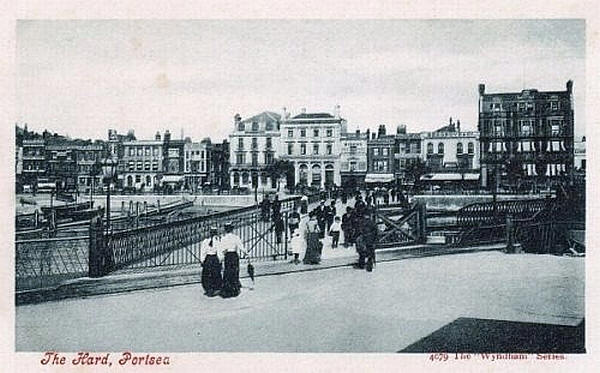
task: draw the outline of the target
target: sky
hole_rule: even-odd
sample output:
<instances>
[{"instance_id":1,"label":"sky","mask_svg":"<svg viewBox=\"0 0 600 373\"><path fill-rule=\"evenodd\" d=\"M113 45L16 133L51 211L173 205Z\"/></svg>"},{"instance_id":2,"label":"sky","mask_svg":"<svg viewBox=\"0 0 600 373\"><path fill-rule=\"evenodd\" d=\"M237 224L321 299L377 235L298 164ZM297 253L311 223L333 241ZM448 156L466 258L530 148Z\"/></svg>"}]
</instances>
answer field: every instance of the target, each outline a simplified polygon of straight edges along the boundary
<instances>
[{"instance_id":1,"label":"sky","mask_svg":"<svg viewBox=\"0 0 600 373\"><path fill-rule=\"evenodd\" d=\"M585 135L585 22L581 20L209 20L171 21L149 20L66 21L22 20L17 23L17 124L40 132L45 129L79 138L106 139L108 128L124 133L133 128L138 139L153 138L154 134L169 129L173 138L180 138L182 132L194 140L210 137L219 142L233 130L233 116L237 113L246 118L267 110L281 113L284 106L294 115L304 108L309 112L331 112L338 103L350 130L372 128L385 123L389 132L404 123L410 132L431 131L446 124L449 117L460 120L462 130L476 129L478 113L478 84L486 83L486 92L518 92L523 89L564 90L567 79L574 80L576 136Z\"/></svg>"}]
</instances>

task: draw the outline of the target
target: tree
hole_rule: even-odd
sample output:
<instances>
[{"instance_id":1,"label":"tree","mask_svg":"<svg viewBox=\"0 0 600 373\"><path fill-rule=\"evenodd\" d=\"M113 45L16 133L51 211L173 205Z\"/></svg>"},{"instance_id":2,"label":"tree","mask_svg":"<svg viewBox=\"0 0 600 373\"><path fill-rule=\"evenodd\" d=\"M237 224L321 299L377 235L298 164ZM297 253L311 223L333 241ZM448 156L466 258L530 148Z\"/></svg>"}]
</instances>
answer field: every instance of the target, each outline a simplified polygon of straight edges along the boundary
<instances>
[{"instance_id":1,"label":"tree","mask_svg":"<svg viewBox=\"0 0 600 373\"><path fill-rule=\"evenodd\" d=\"M288 187L293 184L294 167L292 162L285 160L275 160L266 167L266 171L269 176L273 180L277 180L277 188L279 188L279 179L285 177L287 182Z\"/></svg>"},{"instance_id":2,"label":"tree","mask_svg":"<svg viewBox=\"0 0 600 373\"><path fill-rule=\"evenodd\" d=\"M419 185L420 179L423 175L429 172L430 170L425 161L419 160L421 159L416 159L415 161L408 164L406 168L406 173L410 176L414 183L415 187Z\"/></svg>"}]
</instances>

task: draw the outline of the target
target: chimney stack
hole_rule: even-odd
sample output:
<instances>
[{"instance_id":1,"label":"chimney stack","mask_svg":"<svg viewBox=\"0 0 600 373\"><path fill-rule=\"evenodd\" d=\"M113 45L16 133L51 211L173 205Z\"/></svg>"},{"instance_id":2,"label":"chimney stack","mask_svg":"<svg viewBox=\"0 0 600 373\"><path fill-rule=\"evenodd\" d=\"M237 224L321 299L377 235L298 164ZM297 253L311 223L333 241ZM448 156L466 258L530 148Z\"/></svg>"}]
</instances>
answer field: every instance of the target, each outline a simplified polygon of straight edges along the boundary
<instances>
[{"instance_id":1,"label":"chimney stack","mask_svg":"<svg viewBox=\"0 0 600 373\"><path fill-rule=\"evenodd\" d=\"M306 108L302 107L304 108L301 108L301 114L306 114Z\"/></svg>"},{"instance_id":2,"label":"chimney stack","mask_svg":"<svg viewBox=\"0 0 600 373\"><path fill-rule=\"evenodd\" d=\"M480 96L485 94L485 84L479 84L479 94Z\"/></svg>"},{"instance_id":3,"label":"chimney stack","mask_svg":"<svg viewBox=\"0 0 600 373\"><path fill-rule=\"evenodd\" d=\"M573 82L572 80L568 80L566 84L567 91L568 93L572 93Z\"/></svg>"},{"instance_id":4,"label":"chimney stack","mask_svg":"<svg viewBox=\"0 0 600 373\"><path fill-rule=\"evenodd\" d=\"M171 135L169 130L166 130L164 134L164 140L165 142L169 142L171 138Z\"/></svg>"},{"instance_id":5,"label":"chimney stack","mask_svg":"<svg viewBox=\"0 0 600 373\"><path fill-rule=\"evenodd\" d=\"M341 117L341 108L339 104L336 104L334 108L334 117L338 119Z\"/></svg>"},{"instance_id":6,"label":"chimney stack","mask_svg":"<svg viewBox=\"0 0 600 373\"><path fill-rule=\"evenodd\" d=\"M460 120L457 119L456 126L457 133L458 132L460 132Z\"/></svg>"},{"instance_id":7,"label":"chimney stack","mask_svg":"<svg viewBox=\"0 0 600 373\"><path fill-rule=\"evenodd\" d=\"M159 141L161 140L161 136L159 131L157 131L155 136L155 140Z\"/></svg>"}]
</instances>

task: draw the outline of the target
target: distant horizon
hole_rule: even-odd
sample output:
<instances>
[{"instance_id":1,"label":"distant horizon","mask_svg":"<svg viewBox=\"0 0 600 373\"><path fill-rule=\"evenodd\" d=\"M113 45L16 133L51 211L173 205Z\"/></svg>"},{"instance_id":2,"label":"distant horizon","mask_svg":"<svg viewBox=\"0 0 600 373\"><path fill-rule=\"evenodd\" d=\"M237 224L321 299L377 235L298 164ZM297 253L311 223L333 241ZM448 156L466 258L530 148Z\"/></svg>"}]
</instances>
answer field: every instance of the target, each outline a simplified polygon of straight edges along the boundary
<instances>
[{"instance_id":1,"label":"distant horizon","mask_svg":"<svg viewBox=\"0 0 600 373\"><path fill-rule=\"evenodd\" d=\"M341 116L347 120L348 132L374 130L383 123L391 133L402 123L412 133L432 131L446 124L449 117L460 120L462 129L477 131L478 84L485 84L488 92L519 92L526 88L544 91L564 91L567 80L574 81L575 135L579 138L585 134L585 20L220 20L172 21L152 20L68 21L18 20L17 28L17 123L40 133L45 129L78 138L107 139L108 128L124 134L133 128L138 138L147 140L168 129L174 138L186 137L225 140L233 129L233 118L238 112L244 119L265 111L281 112L283 107L295 115L304 107L309 112L332 112L335 105L341 105Z\"/></svg>"}]
</instances>

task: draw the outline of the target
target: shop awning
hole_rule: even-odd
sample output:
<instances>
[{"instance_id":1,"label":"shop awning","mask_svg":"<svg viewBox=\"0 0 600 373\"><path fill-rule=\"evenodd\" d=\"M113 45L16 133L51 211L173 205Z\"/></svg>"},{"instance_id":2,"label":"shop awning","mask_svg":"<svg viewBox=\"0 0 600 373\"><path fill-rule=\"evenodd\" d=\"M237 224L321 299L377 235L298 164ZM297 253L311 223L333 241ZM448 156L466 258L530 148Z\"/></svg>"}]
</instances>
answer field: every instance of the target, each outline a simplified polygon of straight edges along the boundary
<instances>
[{"instance_id":1,"label":"shop awning","mask_svg":"<svg viewBox=\"0 0 600 373\"><path fill-rule=\"evenodd\" d=\"M368 183L384 183L391 182L395 180L395 176L392 174L366 174L365 178L365 182Z\"/></svg>"},{"instance_id":2,"label":"shop awning","mask_svg":"<svg viewBox=\"0 0 600 373\"><path fill-rule=\"evenodd\" d=\"M479 180L480 174L468 173L463 174L457 173L432 173L421 176L420 180L427 181L462 181L460 180L468 181L472 181Z\"/></svg>"},{"instance_id":3,"label":"shop awning","mask_svg":"<svg viewBox=\"0 0 600 373\"><path fill-rule=\"evenodd\" d=\"M183 180L184 176L180 175L164 175L161 181L165 183L175 183L179 182Z\"/></svg>"}]
</instances>

